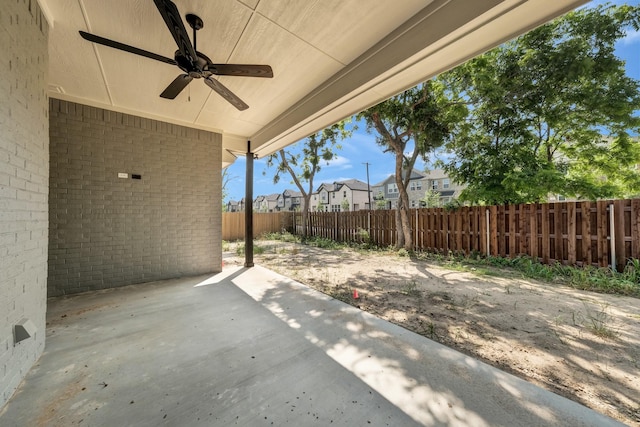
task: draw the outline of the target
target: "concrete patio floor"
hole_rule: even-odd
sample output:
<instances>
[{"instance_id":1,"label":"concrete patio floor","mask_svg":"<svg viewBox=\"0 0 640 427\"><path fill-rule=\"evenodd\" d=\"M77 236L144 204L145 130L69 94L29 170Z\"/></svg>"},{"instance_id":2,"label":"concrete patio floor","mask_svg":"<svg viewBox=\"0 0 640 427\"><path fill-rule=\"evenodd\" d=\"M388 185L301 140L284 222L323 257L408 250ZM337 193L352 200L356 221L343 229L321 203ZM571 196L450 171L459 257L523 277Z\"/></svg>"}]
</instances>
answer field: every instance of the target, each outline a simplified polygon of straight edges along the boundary
<instances>
[{"instance_id":1,"label":"concrete patio floor","mask_svg":"<svg viewBox=\"0 0 640 427\"><path fill-rule=\"evenodd\" d=\"M49 300L46 350L0 415L0 426L154 426L158 425L181 426L284 426L340 425L345 426L545 426L604 426L621 424L576 403L556 395L414 333L377 318L257 265L252 269L228 268L216 276L161 281Z\"/></svg>"}]
</instances>

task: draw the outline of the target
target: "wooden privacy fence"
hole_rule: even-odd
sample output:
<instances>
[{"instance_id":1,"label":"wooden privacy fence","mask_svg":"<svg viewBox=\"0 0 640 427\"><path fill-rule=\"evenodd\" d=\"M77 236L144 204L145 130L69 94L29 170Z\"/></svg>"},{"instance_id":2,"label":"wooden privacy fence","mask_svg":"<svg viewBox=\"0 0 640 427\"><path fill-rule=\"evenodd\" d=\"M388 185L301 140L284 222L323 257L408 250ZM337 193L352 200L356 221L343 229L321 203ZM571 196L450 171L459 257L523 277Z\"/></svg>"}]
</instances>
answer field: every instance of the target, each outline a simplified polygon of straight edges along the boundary
<instances>
[{"instance_id":1,"label":"wooden privacy fence","mask_svg":"<svg viewBox=\"0 0 640 427\"><path fill-rule=\"evenodd\" d=\"M640 199L587 202L567 202L502 206L462 207L454 211L447 211L441 208L431 209L412 209L410 212L414 249L445 253L451 252L469 254L475 252L487 255L513 258L520 255L526 255L548 264L559 263L571 265L616 266L618 271L622 270L629 258L640 258ZM368 232L372 243L381 246L394 245L396 241L395 210L378 210L372 211L309 213L309 234L339 241L362 241L363 231ZM301 214L295 213L293 230L301 232Z\"/></svg>"},{"instance_id":2,"label":"wooden privacy fence","mask_svg":"<svg viewBox=\"0 0 640 427\"><path fill-rule=\"evenodd\" d=\"M253 213L253 238L266 233L274 232L291 231L292 218L293 212L276 212L272 213ZM223 212L222 217L222 239L229 241L244 239L245 233L245 212Z\"/></svg>"}]
</instances>

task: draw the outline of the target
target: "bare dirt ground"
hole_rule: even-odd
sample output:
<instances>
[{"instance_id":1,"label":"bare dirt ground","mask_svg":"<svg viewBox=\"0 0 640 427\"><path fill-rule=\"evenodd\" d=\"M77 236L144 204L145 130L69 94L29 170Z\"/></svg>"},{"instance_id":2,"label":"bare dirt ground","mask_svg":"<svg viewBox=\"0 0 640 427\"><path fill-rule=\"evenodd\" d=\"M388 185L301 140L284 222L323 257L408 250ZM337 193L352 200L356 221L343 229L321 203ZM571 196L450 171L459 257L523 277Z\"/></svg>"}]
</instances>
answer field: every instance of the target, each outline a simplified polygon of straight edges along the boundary
<instances>
[{"instance_id":1,"label":"bare dirt ground","mask_svg":"<svg viewBox=\"0 0 640 427\"><path fill-rule=\"evenodd\" d=\"M265 252L253 255L255 262L368 312L467 354L609 416L629 425L640 426L640 299L582 291L557 284L544 283L520 278L518 274L509 270L458 271L446 268L436 262L403 257L391 252L366 252L347 249L333 250L277 241L261 241L256 244ZM231 246L224 259L227 265L241 265L244 261ZM353 290L358 290L359 298L354 298Z\"/></svg>"}]
</instances>

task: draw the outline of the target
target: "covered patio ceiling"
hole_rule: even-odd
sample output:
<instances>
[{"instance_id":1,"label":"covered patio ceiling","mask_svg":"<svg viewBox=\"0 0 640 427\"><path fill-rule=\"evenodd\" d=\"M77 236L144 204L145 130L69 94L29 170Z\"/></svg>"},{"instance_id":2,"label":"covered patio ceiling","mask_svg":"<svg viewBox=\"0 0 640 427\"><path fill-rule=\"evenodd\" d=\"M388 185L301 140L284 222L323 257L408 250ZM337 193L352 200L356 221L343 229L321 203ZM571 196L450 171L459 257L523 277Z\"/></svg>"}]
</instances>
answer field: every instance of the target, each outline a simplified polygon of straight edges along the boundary
<instances>
[{"instance_id":1,"label":"covered patio ceiling","mask_svg":"<svg viewBox=\"0 0 640 427\"><path fill-rule=\"evenodd\" d=\"M152 0L39 0L51 27L49 38L50 63L48 96L223 134L223 167L233 162L235 155L247 152L247 140L251 141L251 151L263 157L343 118L360 111L580 5L588 0L407 0L381 1L343 0L173 0L181 14L194 13L203 18L204 26L198 33L197 48L215 63L269 64L273 69L274 78L219 77L219 81L249 105L249 110L239 111L200 81L195 80L172 101L158 96L181 71L175 66L89 42L79 36L80 30L172 58L177 46Z\"/></svg>"}]
</instances>

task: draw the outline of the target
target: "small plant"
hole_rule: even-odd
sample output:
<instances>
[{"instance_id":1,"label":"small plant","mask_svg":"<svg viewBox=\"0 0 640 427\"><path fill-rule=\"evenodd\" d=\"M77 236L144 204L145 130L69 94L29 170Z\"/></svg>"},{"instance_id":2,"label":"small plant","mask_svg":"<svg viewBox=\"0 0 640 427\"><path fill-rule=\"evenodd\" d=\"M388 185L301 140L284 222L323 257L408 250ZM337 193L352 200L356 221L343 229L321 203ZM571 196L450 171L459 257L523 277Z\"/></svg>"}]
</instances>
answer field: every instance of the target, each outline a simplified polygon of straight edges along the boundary
<instances>
[{"instance_id":1,"label":"small plant","mask_svg":"<svg viewBox=\"0 0 640 427\"><path fill-rule=\"evenodd\" d=\"M410 253L407 249L403 248L402 248L397 251L397 255L400 257L410 257L411 254Z\"/></svg>"},{"instance_id":2,"label":"small plant","mask_svg":"<svg viewBox=\"0 0 640 427\"><path fill-rule=\"evenodd\" d=\"M479 304L479 296L477 295L471 297L465 294L466 295L462 295L461 299L457 305L463 308L464 309L469 309L473 307L478 304Z\"/></svg>"},{"instance_id":3,"label":"small plant","mask_svg":"<svg viewBox=\"0 0 640 427\"><path fill-rule=\"evenodd\" d=\"M265 233L260 236L260 240L273 240L287 242L299 242L299 237L292 234L285 230L281 232L275 232Z\"/></svg>"},{"instance_id":4,"label":"small plant","mask_svg":"<svg viewBox=\"0 0 640 427\"><path fill-rule=\"evenodd\" d=\"M427 334L432 340L438 338L438 336L436 332L435 325L433 322L429 322L427 325Z\"/></svg>"},{"instance_id":5,"label":"small plant","mask_svg":"<svg viewBox=\"0 0 640 427\"><path fill-rule=\"evenodd\" d=\"M630 259L626 265L624 270L621 274L621 279L640 285L640 259Z\"/></svg>"},{"instance_id":6,"label":"small plant","mask_svg":"<svg viewBox=\"0 0 640 427\"><path fill-rule=\"evenodd\" d=\"M419 297L421 296L421 292L416 282L412 281L401 288L401 293L408 296L413 297Z\"/></svg>"},{"instance_id":7,"label":"small plant","mask_svg":"<svg viewBox=\"0 0 640 427\"><path fill-rule=\"evenodd\" d=\"M371 239L370 240L370 235L368 231L364 229L360 228L358 228L358 229L355 236L359 244L360 243L369 243Z\"/></svg>"},{"instance_id":8,"label":"small plant","mask_svg":"<svg viewBox=\"0 0 640 427\"><path fill-rule=\"evenodd\" d=\"M353 296L351 289L343 285L333 286L324 285L322 291L322 292L335 299L346 303L351 305L355 305L356 301Z\"/></svg>"},{"instance_id":9,"label":"small plant","mask_svg":"<svg viewBox=\"0 0 640 427\"><path fill-rule=\"evenodd\" d=\"M600 310L596 312L590 310L585 302L585 310L589 324L588 328L597 336L604 339L613 339L617 338L617 332L609 327L609 314L607 313L608 305L602 305Z\"/></svg>"},{"instance_id":10,"label":"small plant","mask_svg":"<svg viewBox=\"0 0 640 427\"><path fill-rule=\"evenodd\" d=\"M327 238L314 236L315 237L310 237L306 240L305 244L323 249L341 249L347 246L335 241Z\"/></svg>"},{"instance_id":11,"label":"small plant","mask_svg":"<svg viewBox=\"0 0 640 427\"><path fill-rule=\"evenodd\" d=\"M256 254L262 254L267 250L263 247L255 244L253 246L253 253ZM236 255L241 256L245 254L245 245L243 244L239 244L236 248Z\"/></svg>"}]
</instances>

